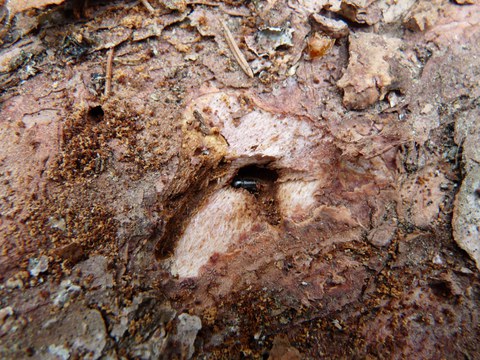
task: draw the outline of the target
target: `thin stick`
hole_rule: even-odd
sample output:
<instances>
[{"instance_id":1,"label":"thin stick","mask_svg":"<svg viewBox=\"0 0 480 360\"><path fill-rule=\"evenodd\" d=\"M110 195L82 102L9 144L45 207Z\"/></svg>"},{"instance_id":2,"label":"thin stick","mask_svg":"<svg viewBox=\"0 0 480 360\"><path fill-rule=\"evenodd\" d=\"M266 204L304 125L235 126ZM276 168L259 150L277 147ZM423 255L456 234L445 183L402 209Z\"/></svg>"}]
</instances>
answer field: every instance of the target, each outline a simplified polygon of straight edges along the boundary
<instances>
[{"instance_id":1,"label":"thin stick","mask_svg":"<svg viewBox=\"0 0 480 360\"><path fill-rule=\"evenodd\" d=\"M109 49L108 53L106 69L105 91L104 93L105 97L109 96L111 92L112 73L113 61L114 53L114 49L113 47Z\"/></svg>"},{"instance_id":2,"label":"thin stick","mask_svg":"<svg viewBox=\"0 0 480 360\"><path fill-rule=\"evenodd\" d=\"M254 75L252 71L243 54L240 50L235 41L230 31L225 23L221 20L220 21L220 22L224 30L227 43L235 58L241 68L247 75L253 79Z\"/></svg>"},{"instance_id":3,"label":"thin stick","mask_svg":"<svg viewBox=\"0 0 480 360\"><path fill-rule=\"evenodd\" d=\"M402 142L397 143L389 145L384 148L378 152L372 155L371 155L364 157L368 160L369 160L376 157L381 155L387 152L395 147L402 145L410 141L409 139L408 141Z\"/></svg>"},{"instance_id":4,"label":"thin stick","mask_svg":"<svg viewBox=\"0 0 480 360\"><path fill-rule=\"evenodd\" d=\"M155 10L148 1L149 0L141 0L142 3L147 9L151 14L155 14Z\"/></svg>"}]
</instances>

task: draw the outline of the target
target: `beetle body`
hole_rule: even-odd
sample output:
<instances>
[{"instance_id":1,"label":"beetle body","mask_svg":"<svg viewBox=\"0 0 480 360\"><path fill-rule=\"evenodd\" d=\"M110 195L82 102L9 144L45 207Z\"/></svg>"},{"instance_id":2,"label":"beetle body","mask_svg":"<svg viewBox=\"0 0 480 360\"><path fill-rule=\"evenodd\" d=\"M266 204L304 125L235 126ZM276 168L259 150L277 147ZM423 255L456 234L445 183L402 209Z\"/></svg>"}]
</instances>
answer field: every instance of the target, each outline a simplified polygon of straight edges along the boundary
<instances>
[{"instance_id":1,"label":"beetle body","mask_svg":"<svg viewBox=\"0 0 480 360\"><path fill-rule=\"evenodd\" d=\"M242 188L252 193L254 193L258 192L258 182L254 179L234 179L231 185L235 188Z\"/></svg>"}]
</instances>

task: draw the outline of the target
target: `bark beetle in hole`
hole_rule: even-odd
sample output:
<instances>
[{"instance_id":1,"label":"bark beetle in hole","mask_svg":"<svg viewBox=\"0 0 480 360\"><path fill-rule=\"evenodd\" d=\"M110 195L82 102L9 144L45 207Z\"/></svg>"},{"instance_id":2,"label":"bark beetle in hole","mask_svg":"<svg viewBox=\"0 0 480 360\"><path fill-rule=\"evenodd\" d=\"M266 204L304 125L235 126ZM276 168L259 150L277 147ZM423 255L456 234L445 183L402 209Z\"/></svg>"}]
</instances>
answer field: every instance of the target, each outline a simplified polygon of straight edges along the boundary
<instances>
[{"instance_id":1,"label":"bark beetle in hole","mask_svg":"<svg viewBox=\"0 0 480 360\"><path fill-rule=\"evenodd\" d=\"M277 207L277 186L276 182L278 178L278 174L275 170L255 165L251 165L240 169L237 174L233 179L231 183L232 188L244 189L253 194L257 200L258 205L261 213L271 225L278 225L281 219Z\"/></svg>"},{"instance_id":2,"label":"bark beetle in hole","mask_svg":"<svg viewBox=\"0 0 480 360\"><path fill-rule=\"evenodd\" d=\"M256 179L237 179L232 182L232 186L235 188L242 188L247 190L252 193L257 193L258 189L258 184Z\"/></svg>"},{"instance_id":3,"label":"bark beetle in hole","mask_svg":"<svg viewBox=\"0 0 480 360\"><path fill-rule=\"evenodd\" d=\"M255 165L251 165L240 169L237 174L232 181L231 184L234 188L241 188L246 190L253 194L257 194L262 191L268 190L273 187L274 183L278 179L278 175L276 171L264 167L260 167Z\"/></svg>"}]
</instances>

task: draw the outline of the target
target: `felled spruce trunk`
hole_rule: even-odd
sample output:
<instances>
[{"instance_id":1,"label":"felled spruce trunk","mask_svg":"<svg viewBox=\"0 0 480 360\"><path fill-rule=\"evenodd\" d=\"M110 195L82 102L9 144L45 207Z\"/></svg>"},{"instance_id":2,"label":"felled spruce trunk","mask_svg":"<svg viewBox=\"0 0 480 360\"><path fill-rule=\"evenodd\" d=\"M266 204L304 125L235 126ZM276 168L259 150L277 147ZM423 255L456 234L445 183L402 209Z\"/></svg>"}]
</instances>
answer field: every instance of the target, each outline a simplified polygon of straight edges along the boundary
<instances>
[{"instance_id":1,"label":"felled spruce trunk","mask_svg":"<svg viewBox=\"0 0 480 360\"><path fill-rule=\"evenodd\" d=\"M284 359L317 358L475 358L479 356L479 247L480 199L479 155L480 5L467 1L173 1L9 1L1 2L0 59L0 248L0 357L5 358L256 358Z\"/></svg>"}]
</instances>

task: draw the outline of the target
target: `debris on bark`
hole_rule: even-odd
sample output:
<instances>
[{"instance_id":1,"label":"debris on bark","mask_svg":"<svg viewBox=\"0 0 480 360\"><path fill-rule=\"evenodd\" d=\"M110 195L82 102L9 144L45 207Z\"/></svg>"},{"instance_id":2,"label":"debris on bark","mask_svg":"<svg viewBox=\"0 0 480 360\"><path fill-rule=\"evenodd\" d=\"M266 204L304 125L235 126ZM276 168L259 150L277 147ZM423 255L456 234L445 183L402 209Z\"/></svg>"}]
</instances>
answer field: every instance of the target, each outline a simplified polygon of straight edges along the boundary
<instances>
[{"instance_id":1,"label":"debris on bark","mask_svg":"<svg viewBox=\"0 0 480 360\"><path fill-rule=\"evenodd\" d=\"M402 85L406 78L413 75L415 64L410 61L402 50L402 41L399 39L382 36L374 34L364 33L350 36L349 41L349 63L345 73L337 84L344 92L343 103L347 108L359 110L364 109L382 99L389 91L396 90L401 92L406 89Z\"/></svg>"},{"instance_id":2,"label":"debris on bark","mask_svg":"<svg viewBox=\"0 0 480 360\"><path fill-rule=\"evenodd\" d=\"M480 205L480 150L477 144L480 134L480 125L478 121L479 112L478 107L467 112L466 115L457 121L455 130L456 142L463 147L462 159L464 171L464 177L455 201L455 206L453 214L453 234L454 238L461 248L465 250L476 263L479 270L480 268Z\"/></svg>"},{"instance_id":3,"label":"debris on bark","mask_svg":"<svg viewBox=\"0 0 480 360\"><path fill-rule=\"evenodd\" d=\"M40 9L52 5L57 5L61 4L66 0L6 0L5 6L9 13L12 18L17 14L31 9Z\"/></svg>"},{"instance_id":4,"label":"debris on bark","mask_svg":"<svg viewBox=\"0 0 480 360\"><path fill-rule=\"evenodd\" d=\"M270 360L285 360L289 359L294 360L298 360L302 358L300 352L295 348L291 346L288 340L285 335L277 335L273 341L273 345L268 358Z\"/></svg>"},{"instance_id":5,"label":"debris on bark","mask_svg":"<svg viewBox=\"0 0 480 360\"><path fill-rule=\"evenodd\" d=\"M461 5L470 4L475 4L475 0L455 0L456 3Z\"/></svg>"},{"instance_id":6,"label":"debris on bark","mask_svg":"<svg viewBox=\"0 0 480 360\"><path fill-rule=\"evenodd\" d=\"M468 1L305 0L237 1L171 0L125 1L1 1L0 62L0 358L182 358L349 358L479 358L480 242L480 157L478 153L480 80L480 7Z\"/></svg>"},{"instance_id":7,"label":"debris on bark","mask_svg":"<svg viewBox=\"0 0 480 360\"><path fill-rule=\"evenodd\" d=\"M438 20L441 3L442 2L438 0L432 2L428 1L420 1L415 5L410 13L406 18L404 22L405 26L409 29L415 31L424 31L429 28L433 27Z\"/></svg>"},{"instance_id":8,"label":"debris on bark","mask_svg":"<svg viewBox=\"0 0 480 360\"><path fill-rule=\"evenodd\" d=\"M36 277L41 273L42 273L48 270L48 259L45 255L41 255L39 259L34 258L30 258L29 261L28 270L31 276Z\"/></svg>"},{"instance_id":9,"label":"debris on bark","mask_svg":"<svg viewBox=\"0 0 480 360\"><path fill-rule=\"evenodd\" d=\"M258 31L253 35L245 39L246 42L250 50L251 50L258 56L271 56L275 53L278 48L288 48L293 46L292 35L293 37L293 30L288 28L285 29L272 27L268 27Z\"/></svg>"},{"instance_id":10,"label":"debris on bark","mask_svg":"<svg viewBox=\"0 0 480 360\"><path fill-rule=\"evenodd\" d=\"M315 59L320 58L326 55L330 51L334 44L335 40L326 36L321 35L315 32L308 40L307 44L308 48L308 55L309 59Z\"/></svg>"},{"instance_id":11,"label":"debris on bark","mask_svg":"<svg viewBox=\"0 0 480 360\"><path fill-rule=\"evenodd\" d=\"M329 36L333 38L341 38L347 36L349 33L349 29L346 22L339 20L328 18L319 14L313 14L312 17L318 26L319 29Z\"/></svg>"},{"instance_id":12,"label":"debris on bark","mask_svg":"<svg viewBox=\"0 0 480 360\"><path fill-rule=\"evenodd\" d=\"M175 341L178 342L180 348L181 358L191 359L194 353L195 349L194 344L198 331L201 330L202 326L200 318L197 316L193 316L183 313L178 316L177 332L175 336Z\"/></svg>"},{"instance_id":13,"label":"debris on bark","mask_svg":"<svg viewBox=\"0 0 480 360\"><path fill-rule=\"evenodd\" d=\"M357 23L361 24L365 24L372 25L380 21L381 17L380 9L375 5L377 5L375 0L342 0L339 13L348 19Z\"/></svg>"}]
</instances>

